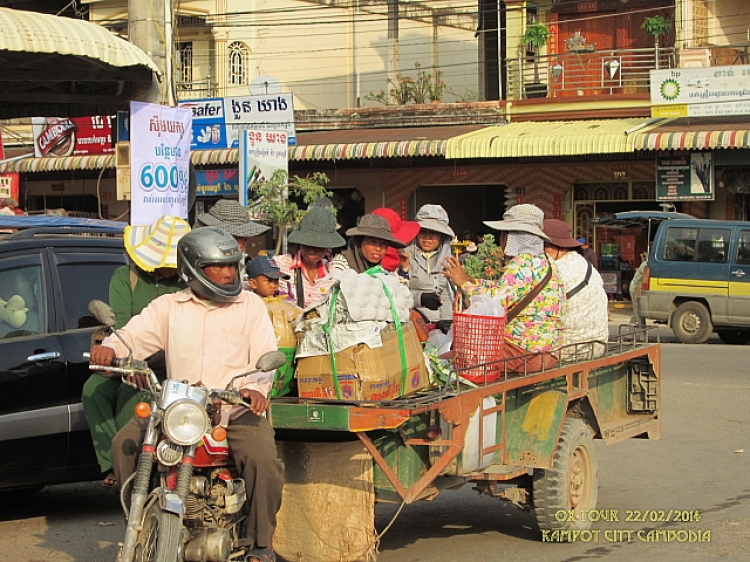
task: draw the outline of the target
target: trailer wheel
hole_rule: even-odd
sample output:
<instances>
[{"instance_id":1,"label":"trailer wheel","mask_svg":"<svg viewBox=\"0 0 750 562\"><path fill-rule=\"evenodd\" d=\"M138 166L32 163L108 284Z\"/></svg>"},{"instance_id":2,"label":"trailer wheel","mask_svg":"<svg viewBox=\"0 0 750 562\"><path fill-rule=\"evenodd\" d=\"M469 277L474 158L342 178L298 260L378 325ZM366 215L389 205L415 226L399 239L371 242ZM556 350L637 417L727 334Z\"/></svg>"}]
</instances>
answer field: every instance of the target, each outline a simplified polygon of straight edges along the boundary
<instances>
[{"instance_id":1,"label":"trailer wheel","mask_svg":"<svg viewBox=\"0 0 750 562\"><path fill-rule=\"evenodd\" d=\"M564 422L559 440L554 452L552 469L534 471L532 496L535 513L540 530L585 530L591 527L591 522L587 516L588 512L596 508L598 495L598 464L593 447L592 433L588 425L581 419L567 417Z\"/></svg>"},{"instance_id":2,"label":"trailer wheel","mask_svg":"<svg viewBox=\"0 0 750 562\"><path fill-rule=\"evenodd\" d=\"M750 342L750 330L721 329L716 331L720 338L725 344L734 345L744 345Z\"/></svg>"},{"instance_id":3,"label":"trailer wheel","mask_svg":"<svg viewBox=\"0 0 750 562\"><path fill-rule=\"evenodd\" d=\"M692 344L698 344L706 342L713 331L713 327L709 312L703 304L696 302L690 301L684 303L677 308L673 315L671 325L676 337L681 343Z\"/></svg>"}]
</instances>

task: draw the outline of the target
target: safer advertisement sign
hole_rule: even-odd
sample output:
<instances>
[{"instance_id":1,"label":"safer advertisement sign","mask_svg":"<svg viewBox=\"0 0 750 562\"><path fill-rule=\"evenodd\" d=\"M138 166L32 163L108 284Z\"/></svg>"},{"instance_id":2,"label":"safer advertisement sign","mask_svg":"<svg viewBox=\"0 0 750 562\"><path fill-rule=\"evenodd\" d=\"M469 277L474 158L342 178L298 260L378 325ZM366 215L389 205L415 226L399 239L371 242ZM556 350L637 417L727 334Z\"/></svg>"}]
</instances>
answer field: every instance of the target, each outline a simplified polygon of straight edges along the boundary
<instances>
[{"instance_id":1,"label":"safer advertisement sign","mask_svg":"<svg viewBox=\"0 0 750 562\"><path fill-rule=\"evenodd\" d=\"M294 123L293 96L290 92L271 95L241 96L192 100L180 102L179 107L192 110L193 116L191 150L205 150L219 148L238 148L242 131L250 129L284 131L289 145L296 145L296 135Z\"/></svg>"},{"instance_id":2,"label":"safer advertisement sign","mask_svg":"<svg viewBox=\"0 0 750 562\"><path fill-rule=\"evenodd\" d=\"M174 108L153 104L130 102L130 133L131 187L131 225L144 225L151 224L163 215L173 215L185 219L188 215L188 200L190 149L190 134L192 123L192 112L188 109Z\"/></svg>"},{"instance_id":3,"label":"safer advertisement sign","mask_svg":"<svg viewBox=\"0 0 750 562\"><path fill-rule=\"evenodd\" d=\"M684 68L664 70L650 70L650 93L652 105L712 104L734 102L750 101L750 64L741 66Z\"/></svg>"},{"instance_id":4,"label":"safer advertisement sign","mask_svg":"<svg viewBox=\"0 0 750 562\"><path fill-rule=\"evenodd\" d=\"M34 140L35 157L61 157L79 155L93 155L114 153L114 145L112 141L112 116L91 116L68 118L40 117L32 118L32 129Z\"/></svg>"},{"instance_id":5,"label":"safer advertisement sign","mask_svg":"<svg viewBox=\"0 0 750 562\"><path fill-rule=\"evenodd\" d=\"M240 182L239 189L240 203L244 206L248 206L256 197L253 192L253 187L257 184L270 179L276 170L281 169L288 172L288 139L285 131L277 131L261 129L250 129L243 131L240 140Z\"/></svg>"},{"instance_id":6,"label":"safer advertisement sign","mask_svg":"<svg viewBox=\"0 0 750 562\"><path fill-rule=\"evenodd\" d=\"M232 147L232 142L227 139L224 111L224 103L222 98L211 98L213 99L191 100L178 103L180 108L188 109L192 112L193 120L191 135L191 150L225 149Z\"/></svg>"},{"instance_id":7,"label":"safer advertisement sign","mask_svg":"<svg viewBox=\"0 0 750 562\"><path fill-rule=\"evenodd\" d=\"M662 201L714 200L714 168L711 152L676 152L657 156L657 168L656 199Z\"/></svg>"}]
</instances>

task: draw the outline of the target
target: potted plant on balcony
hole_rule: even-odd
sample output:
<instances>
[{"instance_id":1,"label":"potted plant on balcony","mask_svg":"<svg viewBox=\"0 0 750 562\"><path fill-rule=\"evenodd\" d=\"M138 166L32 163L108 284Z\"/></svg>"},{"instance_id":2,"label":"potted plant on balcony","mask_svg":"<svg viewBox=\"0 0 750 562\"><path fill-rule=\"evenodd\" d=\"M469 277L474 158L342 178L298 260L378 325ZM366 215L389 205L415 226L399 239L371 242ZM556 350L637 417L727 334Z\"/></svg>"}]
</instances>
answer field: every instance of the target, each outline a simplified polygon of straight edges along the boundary
<instances>
[{"instance_id":1,"label":"potted plant on balcony","mask_svg":"<svg viewBox=\"0 0 750 562\"><path fill-rule=\"evenodd\" d=\"M527 27L522 39L523 45L529 45L534 54L534 82L525 84L525 92L527 98L547 97L547 84L540 81L539 64L539 50L546 45L550 35L548 28L541 23L535 22Z\"/></svg>"},{"instance_id":2,"label":"potted plant on balcony","mask_svg":"<svg viewBox=\"0 0 750 562\"><path fill-rule=\"evenodd\" d=\"M671 29L671 22L660 15L658 15L651 17L646 17L641 26L642 29L654 37L655 59L655 68L659 70L659 40L662 35L666 35Z\"/></svg>"}]
</instances>

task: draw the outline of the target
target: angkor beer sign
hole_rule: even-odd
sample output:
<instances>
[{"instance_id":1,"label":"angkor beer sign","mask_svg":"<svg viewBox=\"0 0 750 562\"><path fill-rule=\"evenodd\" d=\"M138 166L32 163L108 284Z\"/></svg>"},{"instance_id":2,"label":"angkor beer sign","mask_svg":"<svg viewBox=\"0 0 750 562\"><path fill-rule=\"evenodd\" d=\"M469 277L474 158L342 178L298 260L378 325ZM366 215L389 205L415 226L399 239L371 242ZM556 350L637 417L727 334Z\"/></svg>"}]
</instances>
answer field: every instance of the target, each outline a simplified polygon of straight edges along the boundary
<instances>
[{"instance_id":1,"label":"angkor beer sign","mask_svg":"<svg viewBox=\"0 0 750 562\"><path fill-rule=\"evenodd\" d=\"M112 116L92 116L88 117L62 118L44 117L32 118L32 127L34 139L35 157L59 157L79 155L90 155L114 153L114 148L112 141Z\"/></svg>"},{"instance_id":2,"label":"angkor beer sign","mask_svg":"<svg viewBox=\"0 0 750 562\"><path fill-rule=\"evenodd\" d=\"M663 201L714 200L714 168L711 152L680 152L676 151L669 153L662 153L657 156L656 193L656 200Z\"/></svg>"}]
</instances>

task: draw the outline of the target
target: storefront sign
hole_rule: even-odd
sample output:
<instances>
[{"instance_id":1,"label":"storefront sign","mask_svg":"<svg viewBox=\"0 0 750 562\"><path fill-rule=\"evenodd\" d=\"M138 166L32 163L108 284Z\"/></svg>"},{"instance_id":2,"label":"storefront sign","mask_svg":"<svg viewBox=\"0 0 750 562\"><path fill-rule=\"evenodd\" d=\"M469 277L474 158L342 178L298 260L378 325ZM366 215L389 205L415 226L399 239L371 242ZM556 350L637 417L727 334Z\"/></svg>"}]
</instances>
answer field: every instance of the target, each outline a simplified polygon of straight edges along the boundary
<instances>
[{"instance_id":1,"label":"storefront sign","mask_svg":"<svg viewBox=\"0 0 750 562\"><path fill-rule=\"evenodd\" d=\"M191 110L193 117L193 124L191 133L191 150L225 149L231 147L231 143L227 139L224 110L224 100L220 98L184 101L177 104L182 108Z\"/></svg>"},{"instance_id":2,"label":"storefront sign","mask_svg":"<svg viewBox=\"0 0 750 562\"><path fill-rule=\"evenodd\" d=\"M244 207L255 198L251 190L255 184L270 179L275 171L279 169L288 171L288 140L285 131L279 131L251 129L243 132L240 141L240 187L239 200Z\"/></svg>"},{"instance_id":3,"label":"storefront sign","mask_svg":"<svg viewBox=\"0 0 750 562\"><path fill-rule=\"evenodd\" d=\"M214 196L237 195L239 192L239 173L237 169L222 169L220 170L200 170L195 172L197 181L196 196Z\"/></svg>"},{"instance_id":4,"label":"storefront sign","mask_svg":"<svg viewBox=\"0 0 750 562\"><path fill-rule=\"evenodd\" d=\"M676 152L657 155L656 176L656 200L663 201L714 200L714 170L712 154L708 152Z\"/></svg>"},{"instance_id":5,"label":"storefront sign","mask_svg":"<svg viewBox=\"0 0 750 562\"><path fill-rule=\"evenodd\" d=\"M750 64L741 66L684 68L664 70L650 70L650 92L652 105L697 104L709 104L750 101Z\"/></svg>"},{"instance_id":6,"label":"storefront sign","mask_svg":"<svg viewBox=\"0 0 750 562\"><path fill-rule=\"evenodd\" d=\"M238 148L241 132L248 129L285 131L289 146L297 144L294 123L293 96L290 92L271 95L241 96L235 97L202 99L180 102L179 107L192 110L193 116L193 124L191 150L205 150L217 148Z\"/></svg>"},{"instance_id":7,"label":"storefront sign","mask_svg":"<svg viewBox=\"0 0 750 562\"><path fill-rule=\"evenodd\" d=\"M659 118L700 117L725 116L750 115L750 101L743 101L741 102L711 103L704 104L652 106L651 113L652 117Z\"/></svg>"},{"instance_id":8,"label":"storefront sign","mask_svg":"<svg viewBox=\"0 0 750 562\"><path fill-rule=\"evenodd\" d=\"M14 172L0 174L0 199L11 198L18 202L20 201L19 196L19 187L20 183L19 178L19 174Z\"/></svg>"},{"instance_id":9,"label":"storefront sign","mask_svg":"<svg viewBox=\"0 0 750 562\"><path fill-rule=\"evenodd\" d=\"M190 134L192 122L192 114L190 110L136 102L131 102L130 110L131 162L131 225L148 225L164 215L173 215L187 219L188 211L187 205L188 197L190 153Z\"/></svg>"},{"instance_id":10,"label":"storefront sign","mask_svg":"<svg viewBox=\"0 0 750 562\"><path fill-rule=\"evenodd\" d=\"M32 118L32 127L35 153L35 157L61 157L75 155L90 155L114 153L114 146L112 140L112 116L92 116L88 117L61 118L45 117Z\"/></svg>"}]
</instances>

